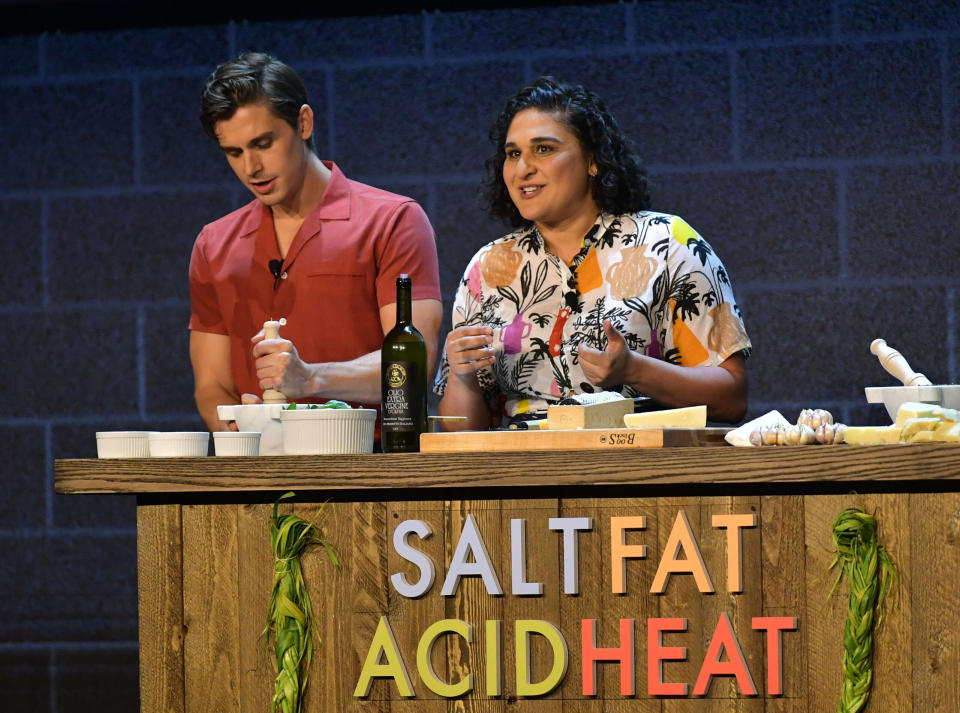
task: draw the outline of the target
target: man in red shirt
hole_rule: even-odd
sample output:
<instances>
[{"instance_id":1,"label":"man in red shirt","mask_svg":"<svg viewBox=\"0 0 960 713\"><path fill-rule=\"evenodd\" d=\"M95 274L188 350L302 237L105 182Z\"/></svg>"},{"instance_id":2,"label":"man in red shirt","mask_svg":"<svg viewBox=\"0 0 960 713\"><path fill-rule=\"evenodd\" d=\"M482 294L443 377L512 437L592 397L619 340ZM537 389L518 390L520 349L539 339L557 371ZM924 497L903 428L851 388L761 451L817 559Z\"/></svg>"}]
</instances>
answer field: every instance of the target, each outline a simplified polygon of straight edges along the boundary
<instances>
[{"instance_id":1,"label":"man in red shirt","mask_svg":"<svg viewBox=\"0 0 960 713\"><path fill-rule=\"evenodd\" d=\"M201 416L212 431L230 427L218 419L216 405L258 402L263 389L279 389L289 400L321 401L333 398L378 407L380 400L380 348L384 334L395 324L395 278L401 273L410 274L413 284L413 320L427 342L428 368L432 373L442 315L435 238L427 217L415 201L347 179L334 163L321 161L313 150L313 116L302 82L291 68L265 54L247 53L221 66L208 78L202 100L201 120L207 132L217 140L236 176L257 198L249 204L204 227L195 244L190 265L191 307L190 355L195 379L195 399ZM265 340L261 331L264 321L286 319L280 338Z\"/></svg>"}]
</instances>

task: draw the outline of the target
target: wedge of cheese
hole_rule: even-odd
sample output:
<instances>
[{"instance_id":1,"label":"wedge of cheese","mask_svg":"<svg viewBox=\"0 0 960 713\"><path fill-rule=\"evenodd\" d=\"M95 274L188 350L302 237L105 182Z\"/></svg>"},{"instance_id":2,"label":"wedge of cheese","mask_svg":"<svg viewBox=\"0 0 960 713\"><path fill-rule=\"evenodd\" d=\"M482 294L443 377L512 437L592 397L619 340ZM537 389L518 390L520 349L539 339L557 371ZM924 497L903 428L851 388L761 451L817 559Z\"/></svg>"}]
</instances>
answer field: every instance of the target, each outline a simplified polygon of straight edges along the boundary
<instances>
[{"instance_id":1,"label":"wedge of cheese","mask_svg":"<svg viewBox=\"0 0 960 713\"><path fill-rule=\"evenodd\" d=\"M938 424L934 430L935 432L943 434L950 433L960 433L960 423L948 421L943 421Z\"/></svg>"},{"instance_id":2,"label":"wedge of cheese","mask_svg":"<svg viewBox=\"0 0 960 713\"><path fill-rule=\"evenodd\" d=\"M705 404L689 407L639 413L624 414L623 421L627 428L705 428L707 419L707 412Z\"/></svg>"},{"instance_id":3,"label":"wedge of cheese","mask_svg":"<svg viewBox=\"0 0 960 713\"><path fill-rule=\"evenodd\" d=\"M541 428L552 430L574 429L615 428L621 426L623 417L633 411L633 400L624 398L585 405L552 405L548 407L546 423L541 424Z\"/></svg>"},{"instance_id":4,"label":"wedge of cheese","mask_svg":"<svg viewBox=\"0 0 960 713\"><path fill-rule=\"evenodd\" d=\"M941 420L955 424L960 422L960 412L956 409L944 407L940 407L939 416Z\"/></svg>"},{"instance_id":5,"label":"wedge of cheese","mask_svg":"<svg viewBox=\"0 0 960 713\"><path fill-rule=\"evenodd\" d=\"M933 440L944 442L960 442L960 423L944 422L937 427L933 433L934 435Z\"/></svg>"},{"instance_id":6,"label":"wedge of cheese","mask_svg":"<svg viewBox=\"0 0 960 713\"><path fill-rule=\"evenodd\" d=\"M899 407L894 425L902 429L908 419L937 417L941 409L938 405L918 402L905 402Z\"/></svg>"},{"instance_id":7,"label":"wedge of cheese","mask_svg":"<svg viewBox=\"0 0 960 713\"><path fill-rule=\"evenodd\" d=\"M844 430L844 443L859 445L864 444L873 444L896 443L900 441L901 428L894 426L846 426Z\"/></svg>"},{"instance_id":8,"label":"wedge of cheese","mask_svg":"<svg viewBox=\"0 0 960 713\"><path fill-rule=\"evenodd\" d=\"M933 432L941 422L937 416L931 417L919 417L906 419L902 426L900 437L902 441L910 442L914 436L922 432Z\"/></svg>"}]
</instances>

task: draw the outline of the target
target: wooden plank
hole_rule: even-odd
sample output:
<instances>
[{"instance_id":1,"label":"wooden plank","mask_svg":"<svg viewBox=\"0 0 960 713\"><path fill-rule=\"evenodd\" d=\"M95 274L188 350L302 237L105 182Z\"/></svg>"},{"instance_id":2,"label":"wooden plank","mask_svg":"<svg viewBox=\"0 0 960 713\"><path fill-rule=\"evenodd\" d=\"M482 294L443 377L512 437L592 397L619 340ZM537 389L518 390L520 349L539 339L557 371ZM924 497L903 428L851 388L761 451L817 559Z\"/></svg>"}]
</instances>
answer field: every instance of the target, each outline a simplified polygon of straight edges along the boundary
<instances>
[{"instance_id":1,"label":"wooden plank","mask_svg":"<svg viewBox=\"0 0 960 713\"><path fill-rule=\"evenodd\" d=\"M931 443L860 446L773 448L615 448L608 450L577 450L543 451L522 454L496 450L471 454L468 468L459 454L435 453L231 458L228 467L222 458L192 458L56 460L55 467L57 492L101 492L158 493L228 491L376 490L388 488L456 488L518 486L562 487L580 485L633 484L699 486L707 473L712 484L756 485L762 483L808 484L822 487L832 483L859 484L876 489L878 484L943 481L942 489L956 489L960 476L960 443Z\"/></svg>"},{"instance_id":2,"label":"wooden plank","mask_svg":"<svg viewBox=\"0 0 960 713\"><path fill-rule=\"evenodd\" d=\"M659 713L661 706L660 700L649 696L647 685L647 618L660 616L661 596L650 594L660 550L658 535L662 514L658 509L657 500L650 498L618 498L597 500L596 538L600 556L599 589L599 606L594 606L586 615L597 620L597 646L609 648L616 647L620 641L619 623L623 619L634 619L634 697L625 697L621 692L621 672L618 663L606 663L598 665L598 696L602 700L604 713L619 713L623 711L642 711L646 713ZM626 563L625 594L617 594L613 592L611 553L611 519L615 517L646 517L646 529L632 529L625 532L624 543L632 546L643 545L647 547L646 559L628 559Z\"/></svg>"},{"instance_id":3,"label":"wooden plank","mask_svg":"<svg viewBox=\"0 0 960 713\"><path fill-rule=\"evenodd\" d=\"M663 682L687 684L687 696L691 695L714 625L705 621L702 600L707 595L701 592L691 574L674 574L667 579L665 592L660 597L660 617L684 617L687 622L686 632L668 632L663 635L662 646L686 646L687 656L684 661L665 661L662 666ZM698 540L702 539L698 534L704 531L701 501L699 497L674 498L669 497L657 499L658 520L657 539L658 544L656 554L651 557L655 575L679 513L681 509ZM667 713L682 713L690 709L692 699L678 698L665 698L662 702L662 712ZM694 553L687 552L685 557L691 557Z\"/></svg>"},{"instance_id":4,"label":"wooden plank","mask_svg":"<svg viewBox=\"0 0 960 713\"><path fill-rule=\"evenodd\" d=\"M865 504L860 496L832 495L805 496L803 502L805 540L807 544L805 563L806 577L805 588L806 606L804 621L806 625L807 679L808 709L812 711L834 711L841 691L842 675L843 629L846 618L849 589L845 582L831 595L838 571L829 569L834 556L832 529L836 517L847 507L863 507Z\"/></svg>"},{"instance_id":5,"label":"wooden plank","mask_svg":"<svg viewBox=\"0 0 960 713\"><path fill-rule=\"evenodd\" d=\"M954 710L960 697L960 629L957 625L957 613L960 609L960 591L957 574L960 570L960 494L911 494L909 506L911 529L911 567L907 574L904 591L911 599L912 614L913 710L918 711Z\"/></svg>"},{"instance_id":6,"label":"wooden plank","mask_svg":"<svg viewBox=\"0 0 960 713\"><path fill-rule=\"evenodd\" d=\"M486 472L473 482L508 484L475 500L379 503L374 489L360 496L365 502L331 503L325 527L349 567L334 573L318 550L305 563L320 628L308 710L389 711L504 711L508 709L583 711L832 711L840 689L842 636L849 585L831 598L832 522L843 508L855 505L877 514L881 540L894 554L902 575L904 595L876 631L872 706L888 711L949 709L960 693L960 630L953 624L959 604L956 572L960 563L960 493L777 496L615 498L612 487L599 490L609 497L559 501L515 499L509 485L530 485L530 479ZM181 507L174 505L138 506L141 611L150 623L142 621L143 710L261 710L272 689L272 671L251 645L263 623L261 592L271 573L263 519L269 505L215 505ZM688 674L667 663L667 680L693 683L720 612L728 612L762 695L764 683L762 635L749 629L751 615L798 615L801 631L784 635L785 697L745 700L727 679L717 679L707 699L651 699L646 697L646 619L652 616L688 616L688 632L667 635L665 644L689 647ZM416 700L402 700L385 684L368 700L353 699L352 690L376 622L384 612L392 619L404 654L414 655L421 630L443 617L461 618L475 626L475 641L470 647L449 635L435 648L434 665L450 681L472 672L476 691L464 699L446 701L418 685ZM743 461L735 449L679 449L658 462L669 450L567 452L581 458L550 474L538 469L559 466L552 452L528 454L523 461L532 478L562 479L572 470L587 472L587 484L610 485L665 466L668 471L698 455L709 465L716 450L753 469L773 469L782 458L787 467L821 468L835 461L812 451L859 453L859 449L784 449ZM570 648L570 666L560 694L543 699L514 700L513 621L531 617L558 623ZM598 645L615 645L620 617L636 619L636 698L620 697L617 666L601 664L598 697L586 700L580 692L580 620L598 619ZM681 506L686 510L718 593L681 592L687 576L673 577L666 596L648 594L665 538ZM435 525L436 536L422 545L437 562L437 579L431 592L415 601L399 597L389 588L389 574L408 566L393 551L390 536L399 520L419 516ZM446 565L467 513L476 515L507 596L489 597L478 580L465 580L455 598L439 596ZM629 541L649 544L648 559L629 563L630 595L623 597L610 593L609 518L615 514L646 514L648 531L631 533ZM744 594L726 594L725 538L711 523L712 514L744 511L759 504L759 541L744 538ZM576 597L560 594L561 562L558 534L545 529L550 512L567 516L594 515L594 532L581 535L581 594ZM526 517L529 579L544 581L546 597L517 599L510 597L510 517ZM504 697L491 700L482 691L484 669L483 620L504 619ZM495 461L488 454L456 455L420 455L425 482L453 481ZM889 481L918 479L932 452L907 445L911 458L889 451L864 469ZM714 474L701 463L692 473L702 482ZM297 505L298 512L311 518L317 505ZM615 475L606 458L612 455L622 460ZM940 486L949 491L956 481L945 478ZM379 456L386 472L392 456ZM415 659L407 663L416 678Z\"/></svg>"},{"instance_id":7,"label":"wooden plank","mask_svg":"<svg viewBox=\"0 0 960 713\"><path fill-rule=\"evenodd\" d=\"M673 447L713 446L729 447L723 437L730 429L722 428L587 428L583 429L479 431L424 433L421 437L421 453L481 452L494 450L521 451L565 450L574 449L595 450Z\"/></svg>"},{"instance_id":8,"label":"wooden plank","mask_svg":"<svg viewBox=\"0 0 960 713\"><path fill-rule=\"evenodd\" d=\"M421 435L421 453L437 453L487 451L534 451L572 449L601 449L656 448L663 446L663 432L658 429L651 429L600 428L576 430L517 430L495 431L467 431L455 433L425 433Z\"/></svg>"},{"instance_id":9,"label":"wooden plank","mask_svg":"<svg viewBox=\"0 0 960 713\"><path fill-rule=\"evenodd\" d=\"M140 703L142 713L184 713L184 675L181 510L179 505L139 506L137 510L138 596L140 651Z\"/></svg>"},{"instance_id":10,"label":"wooden plank","mask_svg":"<svg viewBox=\"0 0 960 713\"><path fill-rule=\"evenodd\" d=\"M748 699L747 698L732 700L724 698L691 698L687 699L671 699L668 704L665 700L664 710L668 709L677 713L729 713L734 710L746 713L762 713L764 710L765 700L756 698Z\"/></svg>"},{"instance_id":11,"label":"wooden plank","mask_svg":"<svg viewBox=\"0 0 960 713\"><path fill-rule=\"evenodd\" d=\"M386 578L402 573L410 584L418 583L421 576L419 569L397 553L393 545L394 534L400 524L413 520L419 520L429 526L431 534L423 539L412 533L406 537L407 544L428 556L434 564L434 579L432 587L419 598L414 599L401 595L392 585L388 585L388 608L383 611L388 614L399 649L405 656L405 662L416 696L417 710L432 713L441 713L447 709L446 700L429 690L419 676L415 656L421 636L430 625L445 618L445 600L440 593L446 568L445 555L445 515L442 501L392 502L387 504L386 539L388 552ZM448 681L455 681L470 673L459 666L460 658L456 658L457 665L450 667L446 648L450 640L448 635L435 644L432 657L434 669ZM379 693L390 700L391 710L396 711L400 702L400 697L394 685L390 682L381 684ZM478 626L474 623L475 646L481 645L483 633L482 623ZM482 672L474 672L474 687L482 686ZM458 654L462 649L462 642L457 642Z\"/></svg>"},{"instance_id":12,"label":"wooden plank","mask_svg":"<svg viewBox=\"0 0 960 713\"><path fill-rule=\"evenodd\" d=\"M453 681L470 671L474 672L478 685L473 696L448 703L448 710L457 710L466 713L504 713L506 700L516 697L509 651L511 631L504 612L504 597L489 595L480 577L463 577L455 594L445 598L445 617L453 619L460 619L474 625L476 633L486 620L502 620L502 649L503 695L497 698L488 698L483 691L481 681L485 680L485 652L483 646L466 647L458 637L447 648L447 672ZM509 592L509 543L503 533L509 522L504 523L501 503L497 501L447 501L445 508L445 562L450 563L468 515L474 517L503 590Z\"/></svg>"},{"instance_id":13,"label":"wooden plank","mask_svg":"<svg viewBox=\"0 0 960 713\"><path fill-rule=\"evenodd\" d=\"M559 501L555 499L502 500L501 531L496 535L505 542L502 573L505 596L503 604L504 628L504 679L512 683L512 690L516 692L516 640L514 622L523 619L544 621L559 627L560 621L560 544L558 533L549 530L549 519L559 515ZM512 596L513 559L512 550L514 546L512 520L525 521L525 547L523 553L526 563L527 581L541 583L543 592L538 596ZM531 667L528 680L533 683L543 681L549 674L554 660L552 650L542 635L530 635ZM548 694L536 698L538 711L545 713L559 713L562 708L560 685Z\"/></svg>"},{"instance_id":14,"label":"wooden plank","mask_svg":"<svg viewBox=\"0 0 960 713\"><path fill-rule=\"evenodd\" d=\"M386 611L386 593L382 575L386 565L384 503L342 503L326 502L321 505L316 503L297 503L292 511L306 520L317 523L322 535L333 547L341 564L335 568L321 546L310 547L302 557L303 573L317 621L309 686L304 702L304 710L389 710L381 695L362 701L352 695L381 610Z\"/></svg>"},{"instance_id":15,"label":"wooden plank","mask_svg":"<svg viewBox=\"0 0 960 713\"><path fill-rule=\"evenodd\" d=\"M806 694L804 693L803 697L798 697L786 696L774 698L769 697L764 699L764 709L765 713L809 713L814 710L808 707L806 700ZM832 713L833 709L824 713Z\"/></svg>"},{"instance_id":16,"label":"wooden plank","mask_svg":"<svg viewBox=\"0 0 960 713\"><path fill-rule=\"evenodd\" d=\"M772 713L807 713L807 665L804 641L807 632L805 591L804 526L803 498L799 496L763 496L760 503L762 616L791 616L797 619L798 630L782 634L782 655L781 664L783 695L778 698L767 698L766 710ZM762 679L756 683L766 693L768 672L765 660Z\"/></svg>"},{"instance_id":17,"label":"wooden plank","mask_svg":"<svg viewBox=\"0 0 960 713\"><path fill-rule=\"evenodd\" d=\"M239 636L238 627L239 612L237 507L228 505L214 506L184 506L182 510L183 536L184 626L186 632L184 644L186 713L230 712L240 710Z\"/></svg>"},{"instance_id":18,"label":"wooden plank","mask_svg":"<svg viewBox=\"0 0 960 713\"><path fill-rule=\"evenodd\" d=\"M559 501L559 517L592 517L592 530L578 533L576 540L577 551L578 594L564 594L560 596L559 619L558 624L567 641L569 657L568 672L561 690L564 713L597 713L603 710L603 702L582 697L582 657L579 642L582 619L598 618L603 609L601 604L609 577L609 569L604 570L602 538L603 526L599 510L602 501L592 498L572 498ZM558 568L561 589L566 572L563 562L562 548ZM598 675L598 693L602 693L603 678Z\"/></svg>"},{"instance_id":19,"label":"wooden plank","mask_svg":"<svg viewBox=\"0 0 960 713\"><path fill-rule=\"evenodd\" d=\"M274 562L270 546L269 523L272 512L272 504L248 504L237 507L239 617L240 710L244 713L261 713L269 710L274 688L276 669L274 649L260 638L266 622L273 583Z\"/></svg>"},{"instance_id":20,"label":"wooden plank","mask_svg":"<svg viewBox=\"0 0 960 713\"><path fill-rule=\"evenodd\" d=\"M762 695L764 688L764 643L762 635L752 629L752 618L762 613L762 590L759 497L738 497L703 498L699 541L702 555L715 589L715 595L701 597L700 601L703 614L705 641L708 646L722 615L727 614L757 691ZM728 530L714 526L712 518L716 516L753 516L756 523L755 527L742 529L739 536L741 552L741 592L729 592L731 585L729 559L732 555L728 543ZM710 697L730 699L728 711L751 711L744 693L734 677L715 677L708 690Z\"/></svg>"},{"instance_id":21,"label":"wooden plank","mask_svg":"<svg viewBox=\"0 0 960 713\"><path fill-rule=\"evenodd\" d=\"M833 596L828 596L839 572L836 568L827 573L827 568L833 559L832 526L837 516L847 507L857 507L875 516L879 522L881 542L886 542L910 561L909 524L906 518L906 496L867 495L863 496L813 496L805 498L804 504L807 527L807 616L809 634L807 638L809 708L816 710L834 708L840 693L842 678L843 634L850 589L849 582L843 579ZM895 613L888 608L885 624L874 631L873 685L870 701L888 711L908 711L914 709L909 683L913 661L903 653L911 649L911 611L909 606Z\"/></svg>"},{"instance_id":22,"label":"wooden plank","mask_svg":"<svg viewBox=\"0 0 960 713\"><path fill-rule=\"evenodd\" d=\"M871 698L882 703L884 713L908 713L914 710L912 683L912 673L915 663L911 657L904 656L904 652L913 650L912 600L909 595L889 598L884 605L880 624L874 623L873 676ZM901 583L903 594L909 593L911 585L910 577L912 548L911 543L915 521L910 518L909 497L902 494L877 494L865 496L865 509L877 519L879 543L887 549L899 571L907 575ZM918 523L920 529L929 535L924 525ZM956 687L954 693L960 693Z\"/></svg>"}]
</instances>

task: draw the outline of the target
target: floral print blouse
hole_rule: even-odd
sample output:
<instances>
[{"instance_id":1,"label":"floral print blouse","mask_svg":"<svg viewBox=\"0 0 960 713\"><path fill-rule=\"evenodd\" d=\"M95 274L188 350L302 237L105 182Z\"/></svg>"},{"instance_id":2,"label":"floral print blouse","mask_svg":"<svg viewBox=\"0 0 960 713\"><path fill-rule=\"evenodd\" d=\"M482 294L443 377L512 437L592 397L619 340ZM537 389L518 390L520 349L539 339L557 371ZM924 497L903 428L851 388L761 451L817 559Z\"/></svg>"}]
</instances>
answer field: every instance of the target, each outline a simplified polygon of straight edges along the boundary
<instances>
[{"instance_id":1,"label":"floral print blouse","mask_svg":"<svg viewBox=\"0 0 960 713\"><path fill-rule=\"evenodd\" d=\"M488 325L494 329L495 364L478 372L478 380L491 407L509 417L540 412L567 395L603 390L588 383L579 364L578 349L582 343L603 351L607 342L602 325L607 318L624 337L629 349L682 366L717 365L739 350L749 355L750 345L725 267L709 245L690 225L677 216L646 211L633 214L600 214L570 266L548 251L536 227L522 228L486 245L471 260L460 283L453 310L452 327ZM433 390L443 395L450 367L444 353ZM621 392L629 397L642 395L628 385Z\"/></svg>"}]
</instances>

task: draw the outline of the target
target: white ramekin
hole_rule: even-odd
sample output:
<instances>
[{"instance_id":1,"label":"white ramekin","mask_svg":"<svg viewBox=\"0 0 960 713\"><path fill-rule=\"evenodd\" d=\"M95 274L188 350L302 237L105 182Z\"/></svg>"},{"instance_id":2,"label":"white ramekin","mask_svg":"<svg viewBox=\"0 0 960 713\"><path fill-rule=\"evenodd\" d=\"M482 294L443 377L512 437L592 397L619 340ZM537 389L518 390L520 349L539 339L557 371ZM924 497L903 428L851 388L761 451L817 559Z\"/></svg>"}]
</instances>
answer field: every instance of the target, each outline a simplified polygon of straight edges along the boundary
<instances>
[{"instance_id":1,"label":"white ramekin","mask_svg":"<svg viewBox=\"0 0 960 713\"><path fill-rule=\"evenodd\" d=\"M207 455L210 434L206 432L150 432L149 437L150 457L202 457Z\"/></svg>"},{"instance_id":2,"label":"white ramekin","mask_svg":"<svg viewBox=\"0 0 960 713\"><path fill-rule=\"evenodd\" d=\"M355 454L372 453L377 410L363 408L345 409L311 409L283 410L280 415L282 430L284 452L288 455L339 454Z\"/></svg>"},{"instance_id":3,"label":"white ramekin","mask_svg":"<svg viewBox=\"0 0 960 713\"><path fill-rule=\"evenodd\" d=\"M213 433L215 456L259 456L260 432L254 431L219 431Z\"/></svg>"},{"instance_id":4,"label":"white ramekin","mask_svg":"<svg viewBox=\"0 0 960 713\"><path fill-rule=\"evenodd\" d=\"M149 457L150 453L149 448L148 431L109 431L109 432L96 432L97 450L98 458L104 459L111 458L132 458Z\"/></svg>"}]
</instances>

